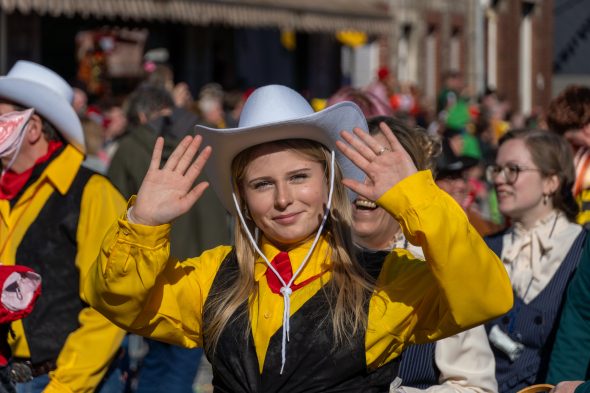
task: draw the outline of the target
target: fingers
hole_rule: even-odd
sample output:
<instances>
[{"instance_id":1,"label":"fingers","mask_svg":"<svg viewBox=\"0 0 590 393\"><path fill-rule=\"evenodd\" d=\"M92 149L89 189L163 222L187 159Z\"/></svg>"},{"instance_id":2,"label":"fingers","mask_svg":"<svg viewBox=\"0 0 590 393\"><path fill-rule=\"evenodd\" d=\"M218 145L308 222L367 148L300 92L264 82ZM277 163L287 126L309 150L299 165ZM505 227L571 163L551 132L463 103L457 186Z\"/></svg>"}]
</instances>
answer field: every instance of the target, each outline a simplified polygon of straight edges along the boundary
<instances>
[{"instance_id":1,"label":"fingers","mask_svg":"<svg viewBox=\"0 0 590 393\"><path fill-rule=\"evenodd\" d=\"M336 145L340 151L358 167L362 170L366 172L367 166L371 163L367 159L356 150L349 145L341 141L336 141ZM348 143L348 138L353 138L352 135L346 132L342 132L342 136Z\"/></svg>"},{"instance_id":2,"label":"fingers","mask_svg":"<svg viewBox=\"0 0 590 393\"><path fill-rule=\"evenodd\" d=\"M396 151L405 150L391 129L385 122L381 122L379 125L380 128L390 145L392 151Z\"/></svg>"},{"instance_id":3,"label":"fingers","mask_svg":"<svg viewBox=\"0 0 590 393\"><path fill-rule=\"evenodd\" d=\"M367 185L352 179L343 179L342 182L343 184L357 194L369 200L373 200L372 191L371 193L372 188Z\"/></svg>"},{"instance_id":4,"label":"fingers","mask_svg":"<svg viewBox=\"0 0 590 393\"><path fill-rule=\"evenodd\" d=\"M188 193L187 194L185 198L185 203L186 203L188 207L187 211L195 204L209 186L209 182L202 182L198 184Z\"/></svg>"},{"instance_id":5,"label":"fingers","mask_svg":"<svg viewBox=\"0 0 590 393\"><path fill-rule=\"evenodd\" d=\"M178 164L181 159L190 145L193 139L191 136L185 136L182 140L174 150L172 154L171 154L163 168L167 170L174 171Z\"/></svg>"},{"instance_id":6,"label":"fingers","mask_svg":"<svg viewBox=\"0 0 590 393\"><path fill-rule=\"evenodd\" d=\"M154 146L154 148L149 168L149 170L158 170L160 166L161 158L163 147L164 141L162 137L158 137Z\"/></svg>"},{"instance_id":7,"label":"fingers","mask_svg":"<svg viewBox=\"0 0 590 393\"><path fill-rule=\"evenodd\" d=\"M193 183L202 171L205 165L211 154L212 150L211 146L206 146L201 152L196 159L188 169L185 175L190 182Z\"/></svg>"},{"instance_id":8,"label":"fingers","mask_svg":"<svg viewBox=\"0 0 590 393\"><path fill-rule=\"evenodd\" d=\"M367 132L359 128L354 128L353 132L368 148L362 150L366 153L365 157L369 160L372 160L378 155L382 154L384 150L390 150L388 146L384 146L380 143L371 135Z\"/></svg>"},{"instance_id":9,"label":"fingers","mask_svg":"<svg viewBox=\"0 0 590 393\"><path fill-rule=\"evenodd\" d=\"M175 169L173 169L183 174L185 173L187 169L190 165L194 158L199 148L202 141L202 137L200 135L196 135L192 140L182 156L179 161Z\"/></svg>"}]
</instances>

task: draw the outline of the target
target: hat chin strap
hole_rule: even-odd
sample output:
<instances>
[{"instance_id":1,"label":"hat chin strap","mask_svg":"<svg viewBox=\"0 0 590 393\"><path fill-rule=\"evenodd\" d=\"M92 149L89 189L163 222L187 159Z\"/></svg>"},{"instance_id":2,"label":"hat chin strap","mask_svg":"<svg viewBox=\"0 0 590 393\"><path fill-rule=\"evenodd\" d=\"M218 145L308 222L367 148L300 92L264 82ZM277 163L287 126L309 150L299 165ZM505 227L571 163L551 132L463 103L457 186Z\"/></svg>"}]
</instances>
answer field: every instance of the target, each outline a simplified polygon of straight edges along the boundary
<instances>
[{"instance_id":1,"label":"hat chin strap","mask_svg":"<svg viewBox=\"0 0 590 393\"><path fill-rule=\"evenodd\" d=\"M327 204L323 214L322 221L319 227L313 242L308 252L303 261L288 283L286 283L278 272L271 264L267 257L263 253L258 246L257 242L251 234L241 211L235 192L232 190L232 196L237 213L241 224L250 242L257 252L263 259L269 268L275 275L282 284L280 291L283 296L284 302L283 322L282 331L282 346L281 350L282 360L280 373L282 375L286 361L286 345L289 340L290 318L290 295L293 293L291 287L294 282L307 263L317 243L322 232L330 212L334 188L335 170L335 152L331 150L331 163L330 186Z\"/></svg>"}]
</instances>

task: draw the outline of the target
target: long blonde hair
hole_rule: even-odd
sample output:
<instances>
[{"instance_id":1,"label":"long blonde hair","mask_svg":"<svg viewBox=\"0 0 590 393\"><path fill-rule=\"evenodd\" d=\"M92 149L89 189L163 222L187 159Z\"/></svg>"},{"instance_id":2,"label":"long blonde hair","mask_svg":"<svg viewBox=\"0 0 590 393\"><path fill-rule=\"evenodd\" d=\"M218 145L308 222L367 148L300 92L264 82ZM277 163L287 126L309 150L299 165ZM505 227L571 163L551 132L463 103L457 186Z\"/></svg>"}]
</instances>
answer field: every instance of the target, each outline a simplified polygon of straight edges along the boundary
<instances>
[{"instance_id":1,"label":"long blonde hair","mask_svg":"<svg viewBox=\"0 0 590 393\"><path fill-rule=\"evenodd\" d=\"M332 250L332 280L322 288L329 304L332 327L336 345L351 343L353 338L366 328L367 313L365 303L374 287L374 280L365 272L356 259L354 246L352 240L352 215L351 206L346 190L341 182L342 176L337 164L336 167L334 190L332 206L324 231L324 235ZM233 314L255 294L254 267L257 257L256 251L251 244L242 225L235 224L235 248L239 269L237 280L234 284L214 294L207 300L205 312L210 316L204 329L205 347L208 353L214 354L219 339ZM330 152L321 144L308 140L291 140L269 142L274 146L293 151L322 164L325 168L326 185L330 175ZM232 176L241 206L243 206L241 186L248 165L254 154L261 145L257 145L240 153L232 162ZM251 234L255 229L254 222L245 215ZM250 324L244 334L249 335Z\"/></svg>"}]
</instances>

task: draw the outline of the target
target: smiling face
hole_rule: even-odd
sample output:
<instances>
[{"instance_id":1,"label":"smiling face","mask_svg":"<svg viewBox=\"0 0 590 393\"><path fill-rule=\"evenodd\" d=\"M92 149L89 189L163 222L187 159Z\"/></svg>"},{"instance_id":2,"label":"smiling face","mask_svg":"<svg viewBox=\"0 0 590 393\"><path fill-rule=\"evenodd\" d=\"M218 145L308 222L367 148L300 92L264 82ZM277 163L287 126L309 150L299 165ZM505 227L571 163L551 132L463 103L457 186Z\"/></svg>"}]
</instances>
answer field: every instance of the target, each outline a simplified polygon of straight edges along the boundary
<instances>
[{"instance_id":1,"label":"smiling face","mask_svg":"<svg viewBox=\"0 0 590 393\"><path fill-rule=\"evenodd\" d=\"M274 244L281 249L288 249L306 240L315 234L321 222L325 207L327 203L328 195L324 165L310 156L299 151L275 144L266 144L255 148L242 176L238 179L242 197L245 201L251 218L264 235Z\"/></svg>"},{"instance_id":2,"label":"smiling face","mask_svg":"<svg viewBox=\"0 0 590 393\"><path fill-rule=\"evenodd\" d=\"M553 208L552 198L547 198L547 203L543 202L545 194L550 195L556 192L559 185L556 176L543 176L534 162L528 147L522 139L509 139L499 147L495 165L502 166L510 165L521 168L516 181L509 185L503 173L499 173L494 179L494 184L498 195L499 209L501 213L509 217L514 221L520 222L526 227L531 227L535 222L549 213Z\"/></svg>"}]
</instances>

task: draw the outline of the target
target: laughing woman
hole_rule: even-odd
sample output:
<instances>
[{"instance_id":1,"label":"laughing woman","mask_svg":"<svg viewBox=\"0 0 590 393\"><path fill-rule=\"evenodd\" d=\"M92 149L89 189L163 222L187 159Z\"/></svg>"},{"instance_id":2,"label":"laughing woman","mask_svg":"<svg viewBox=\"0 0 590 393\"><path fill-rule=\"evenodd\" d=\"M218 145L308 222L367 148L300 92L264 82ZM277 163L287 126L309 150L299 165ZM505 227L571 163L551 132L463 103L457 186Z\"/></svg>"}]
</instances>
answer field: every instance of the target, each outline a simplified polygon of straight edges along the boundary
<instances>
[{"instance_id":1,"label":"laughing woman","mask_svg":"<svg viewBox=\"0 0 590 393\"><path fill-rule=\"evenodd\" d=\"M500 392L516 392L529 385L545 381L551 349L566 287L579 263L586 234L582 227L574 223L578 208L571 191L574 179L573 158L567 142L555 133L539 130L514 130L504 135L500 142L495 165L488 168L488 178L495 186L498 197L500 211L511 220L512 226L505 232L488 239L489 246L500 256L511 278L515 301L513 309L506 315L488 324L489 337L496 358L496 375Z\"/></svg>"},{"instance_id":2,"label":"laughing woman","mask_svg":"<svg viewBox=\"0 0 590 393\"><path fill-rule=\"evenodd\" d=\"M481 325L452 336L433 342L410 346L404 350L399 369L399 375L402 379L404 393L470 393L497 392L494 356L487 339L485 328ZM391 215L371 201L358 197L353 203L353 226L355 243L366 251L358 257L362 264L381 257L395 248L406 250L415 257L424 258L423 249L408 242L400 226ZM369 133L381 144L388 146L388 141L384 134L383 127L389 127L419 170L433 170L436 166L437 156L441 149L440 142L427 134L426 130L419 128L410 128L403 122L393 117L377 116L368 120Z\"/></svg>"},{"instance_id":3,"label":"laughing woman","mask_svg":"<svg viewBox=\"0 0 590 393\"><path fill-rule=\"evenodd\" d=\"M202 137L186 138L160 169L161 139L156 143L152 163L136 198L131 198L128 212L114 224L104 241L101 253L86 282L85 293L89 303L117 324L135 333L187 347L203 346L213 367L215 392L387 392L397 373L398 356L409 343L425 342L456 333L508 311L512 304L512 293L505 268L468 223L459 206L435 186L429 171L419 172L391 132L385 132L389 149L370 136L362 113L353 103L343 102L315 114L304 98L289 88L274 85L257 89L245 104L238 128L221 130L198 127L206 146L197 156ZM208 184L193 182L204 167L221 202L236 216L235 246L220 246L182 263L169 257L170 222L188 210L198 199ZM344 186L376 203L396 217L408 239L425 250L426 263L403 252L390 252L372 278L359 264L351 237L351 204Z\"/></svg>"}]
</instances>

